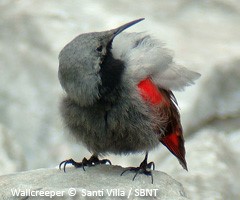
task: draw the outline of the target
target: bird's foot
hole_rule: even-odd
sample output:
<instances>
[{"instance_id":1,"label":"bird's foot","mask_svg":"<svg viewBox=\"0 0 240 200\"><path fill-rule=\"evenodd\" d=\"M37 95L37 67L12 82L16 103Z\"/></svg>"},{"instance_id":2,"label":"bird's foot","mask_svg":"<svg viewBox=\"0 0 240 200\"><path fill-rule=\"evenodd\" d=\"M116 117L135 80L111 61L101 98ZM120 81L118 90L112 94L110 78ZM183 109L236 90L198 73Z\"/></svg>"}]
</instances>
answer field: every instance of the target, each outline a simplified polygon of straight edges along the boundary
<instances>
[{"instance_id":1,"label":"bird's foot","mask_svg":"<svg viewBox=\"0 0 240 200\"><path fill-rule=\"evenodd\" d=\"M153 185L153 179L152 170L155 170L155 166L154 162L147 163L147 162L146 158L140 165L139 167L130 167L125 170L121 173L121 177L125 172L130 171L131 173L131 171L135 172L135 174L132 180L134 181L137 175L140 174L144 174L148 176L151 176L152 183Z\"/></svg>"},{"instance_id":2,"label":"bird's foot","mask_svg":"<svg viewBox=\"0 0 240 200\"><path fill-rule=\"evenodd\" d=\"M76 168L83 168L84 172L85 171L85 167L88 166L93 166L101 164L107 164L111 165L111 161L107 159L99 160L100 159L96 156L94 155L89 158L91 159L87 159L84 157L82 161L83 162L77 162L72 159L70 159L63 161L59 164L59 169L61 170L63 164L63 169L65 173L66 171L66 165L71 164Z\"/></svg>"}]
</instances>

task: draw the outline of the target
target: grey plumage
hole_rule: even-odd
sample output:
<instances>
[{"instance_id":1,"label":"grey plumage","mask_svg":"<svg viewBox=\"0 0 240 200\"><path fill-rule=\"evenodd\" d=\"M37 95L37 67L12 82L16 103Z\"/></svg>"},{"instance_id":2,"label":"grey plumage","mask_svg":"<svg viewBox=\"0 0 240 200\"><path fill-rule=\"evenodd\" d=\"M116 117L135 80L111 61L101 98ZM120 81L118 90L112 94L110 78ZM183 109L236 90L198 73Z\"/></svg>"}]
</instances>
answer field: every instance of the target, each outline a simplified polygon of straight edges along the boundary
<instances>
[{"instance_id":1,"label":"grey plumage","mask_svg":"<svg viewBox=\"0 0 240 200\"><path fill-rule=\"evenodd\" d=\"M167 49L163 47L162 43L148 35L144 33L121 33L124 29L142 20L139 20L127 26L123 27L119 32L119 28L108 31L82 34L77 37L64 47L59 56L59 80L66 94L61 103L61 113L65 124L78 141L80 141L95 155L103 155L108 153L121 154L148 151L156 147L164 134L167 119L164 113L155 115L152 114L152 109L142 98L139 92L137 85L140 81L148 77L160 88L168 90L181 90L186 86L192 84L200 75L181 66L175 64L171 55ZM104 80L109 78L109 71L101 69L108 65L110 71L113 70L106 59L112 59L119 68L119 72L114 75L113 80ZM113 86L109 85L111 81L115 81ZM156 134L156 127L160 128Z\"/></svg>"}]
</instances>

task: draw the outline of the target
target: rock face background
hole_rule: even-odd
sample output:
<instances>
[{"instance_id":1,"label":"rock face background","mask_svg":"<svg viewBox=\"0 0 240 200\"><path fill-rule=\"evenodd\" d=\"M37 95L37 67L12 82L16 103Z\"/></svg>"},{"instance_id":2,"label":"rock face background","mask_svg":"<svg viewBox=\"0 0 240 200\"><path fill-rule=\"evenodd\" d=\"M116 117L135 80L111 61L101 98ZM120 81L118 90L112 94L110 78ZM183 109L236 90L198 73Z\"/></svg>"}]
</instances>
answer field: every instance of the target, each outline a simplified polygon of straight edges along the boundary
<instances>
[{"instance_id":1,"label":"rock face background","mask_svg":"<svg viewBox=\"0 0 240 200\"><path fill-rule=\"evenodd\" d=\"M158 170L164 171L183 184L189 197L195 199L237 199L240 195L239 169L240 165L240 74L240 5L238 0L225 1L221 0L204 1L192 1L188 0L174 1L138 1L138 3L121 0L116 1L106 0L102 1L74 0L70 2L62 0L37 2L26 0L19 1L9 0L2 0L0 4L0 125L0 173L4 174L43 167L56 166L60 161L71 157L78 160L91 155L84 148L77 144L68 135L61 121L58 111L58 103L63 93L57 78L58 62L58 54L65 44L79 34L85 32L107 30L134 19L143 17L147 19L127 31L146 31L163 41L167 47L175 52L175 61L201 73L202 77L198 80L196 85L188 88L183 92L176 92L185 132L188 168L189 172L182 170L176 159L162 146L150 154L150 159L154 161ZM124 166L134 165L141 162L145 155L115 156L110 155L111 162Z\"/></svg>"}]
</instances>

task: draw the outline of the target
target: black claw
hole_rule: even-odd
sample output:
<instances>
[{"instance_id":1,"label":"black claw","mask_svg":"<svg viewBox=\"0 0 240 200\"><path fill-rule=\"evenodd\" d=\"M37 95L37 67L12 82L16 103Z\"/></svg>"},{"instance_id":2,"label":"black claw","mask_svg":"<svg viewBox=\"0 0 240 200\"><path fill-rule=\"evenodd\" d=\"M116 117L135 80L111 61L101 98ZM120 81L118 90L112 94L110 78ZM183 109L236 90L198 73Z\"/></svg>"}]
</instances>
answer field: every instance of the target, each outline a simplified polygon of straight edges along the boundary
<instances>
[{"instance_id":1,"label":"black claw","mask_svg":"<svg viewBox=\"0 0 240 200\"><path fill-rule=\"evenodd\" d=\"M67 162L66 162L65 161L64 166L63 168L65 173L66 173L66 165L71 163Z\"/></svg>"},{"instance_id":2,"label":"black claw","mask_svg":"<svg viewBox=\"0 0 240 200\"><path fill-rule=\"evenodd\" d=\"M152 170L155 170L155 166L154 162L151 162L147 164L147 168L150 169L152 168Z\"/></svg>"},{"instance_id":3,"label":"black claw","mask_svg":"<svg viewBox=\"0 0 240 200\"><path fill-rule=\"evenodd\" d=\"M86 171L85 168L86 165L87 167L88 160L84 157L82 161L82 168L85 172Z\"/></svg>"},{"instance_id":4,"label":"black claw","mask_svg":"<svg viewBox=\"0 0 240 200\"><path fill-rule=\"evenodd\" d=\"M83 162L76 162L72 159L70 159L63 161L59 164L59 167L60 171L63 164L63 169L65 173L66 171L66 165L68 164L72 164L75 168L79 168L82 167L85 172L85 166L94 166L100 164L110 164L111 166L111 161L107 159L99 160L98 157L97 157L93 155L89 160L84 157L82 161Z\"/></svg>"},{"instance_id":5,"label":"black claw","mask_svg":"<svg viewBox=\"0 0 240 200\"><path fill-rule=\"evenodd\" d=\"M130 171L134 171L135 173L135 174L132 180L134 181L138 174L144 174L148 176L151 176L152 183L153 185L153 178L152 171L148 171L147 168L137 167L131 167L129 168L128 168L121 173L120 176L122 176L125 172Z\"/></svg>"},{"instance_id":6,"label":"black claw","mask_svg":"<svg viewBox=\"0 0 240 200\"><path fill-rule=\"evenodd\" d=\"M147 171L149 170L138 167L133 167L129 168L125 170L121 173L121 177L125 172L130 171L134 171L135 173L135 174L132 180L134 181L138 174L144 174L148 176L151 176L152 183L153 185L153 178L152 171Z\"/></svg>"},{"instance_id":7,"label":"black claw","mask_svg":"<svg viewBox=\"0 0 240 200\"><path fill-rule=\"evenodd\" d=\"M140 170L136 171L136 172L132 180L134 181L137 175L139 174Z\"/></svg>"},{"instance_id":8,"label":"black claw","mask_svg":"<svg viewBox=\"0 0 240 200\"><path fill-rule=\"evenodd\" d=\"M62 161L59 165L59 170L61 170L61 168L62 164L66 161Z\"/></svg>"},{"instance_id":9,"label":"black claw","mask_svg":"<svg viewBox=\"0 0 240 200\"><path fill-rule=\"evenodd\" d=\"M59 165L59 166L60 171L62 168L61 167L63 164L63 169L65 173L66 171L66 166L67 164L71 164L76 168L82 167L83 165L83 163L80 163L76 162L72 159L67 159L69 160L62 161Z\"/></svg>"},{"instance_id":10,"label":"black claw","mask_svg":"<svg viewBox=\"0 0 240 200\"><path fill-rule=\"evenodd\" d=\"M107 164L112 165L111 161L107 159L102 159L104 160L100 160L100 164Z\"/></svg>"},{"instance_id":11,"label":"black claw","mask_svg":"<svg viewBox=\"0 0 240 200\"><path fill-rule=\"evenodd\" d=\"M147 159L148 155L147 152L144 160L140 165L139 167L130 167L123 171L120 176L122 176L125 172L130 171L134 171L135 173L135 174L132 180L134 181L138 174L144 174L148 176L151 176L152 183L153 185L153 177L151 169L155 170L155 166L154 162L147 163Z\"/></svg>"},{"instance_id":12,"label":"black claw","mask_svg":"<svg viewBox=\"0 0 240 200\"><path fill-rule=\"evenodd\" d=\"M125 172L130 171L131 171L131 168L127 168L127 169L123 171L120 175L121 177Z\"/></svg>"}]
</instances>

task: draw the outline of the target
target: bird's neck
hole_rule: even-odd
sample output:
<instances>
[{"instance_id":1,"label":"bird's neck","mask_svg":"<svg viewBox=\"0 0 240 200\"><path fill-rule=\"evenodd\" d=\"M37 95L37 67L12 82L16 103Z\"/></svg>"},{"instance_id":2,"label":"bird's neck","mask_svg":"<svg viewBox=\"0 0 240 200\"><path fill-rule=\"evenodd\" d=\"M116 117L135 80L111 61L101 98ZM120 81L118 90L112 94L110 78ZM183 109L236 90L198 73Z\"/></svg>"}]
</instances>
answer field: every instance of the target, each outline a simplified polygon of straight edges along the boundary
<instances>
[{"instance_id":1,"label":"bird's neck","mask_svg":"<svg viewBox=\"0 0 240 200\"><path fill-rule=\"evenodd\" d=\"M99 87L99 91L101 96L103 99L108 98L106 97L115 91L121 84L122 75L125 67L123 61L114 58L110 50L109 50L102 63L100 66L101 66L100 73L102 83Z\"/></svg>"}]
</instances>

